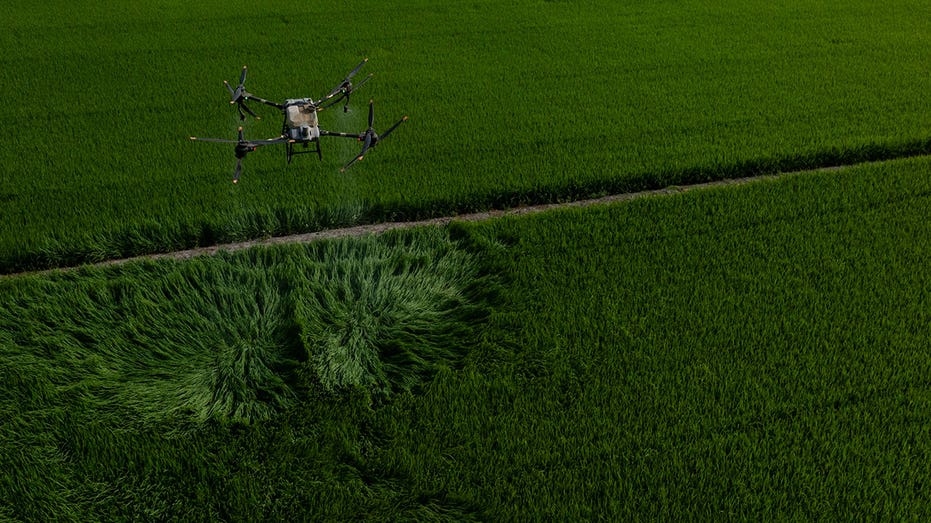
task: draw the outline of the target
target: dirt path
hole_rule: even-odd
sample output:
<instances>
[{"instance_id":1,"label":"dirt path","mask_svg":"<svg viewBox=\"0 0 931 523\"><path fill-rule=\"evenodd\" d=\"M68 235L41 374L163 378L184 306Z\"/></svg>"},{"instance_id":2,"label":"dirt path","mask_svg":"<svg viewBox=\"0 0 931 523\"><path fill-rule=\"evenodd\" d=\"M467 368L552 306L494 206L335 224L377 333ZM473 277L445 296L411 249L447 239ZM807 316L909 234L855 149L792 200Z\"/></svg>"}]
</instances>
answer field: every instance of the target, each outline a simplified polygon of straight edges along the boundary
<instances>
[{"instance_id":1,"label":"dirt path","mask_svg":"<svg viewBox=\"0 0 931 523\"><path fill-rule=\"evenodd\" d=\"M379 234L390 230L411 228L425 226L442 226L454 221L479 221L505 216L512 216L536 213L558 208L583 207L637 199L646 197L672 194L715 187L746 184L752 182L782 177L807 172L817 172L836 171L864 164L865 163L823 168L803 171L794 171L767 175L721 180L690 185L674 186L662 189L612 195L591 199L560 203L525 206L506 210L497 210L405 222L388 222L325 230L316 232L231 243L172 252L109 260L89 265L96 266L116 265L135 261L165 259L186 259L198 256L212 255L222 251L229 252L237 251L253 247L295 243L306 243L324 239L360 236L371 234ZM63 267L48 270L0 275L0 279L19 276L72 270L78 267Z\"/></svg>"}]
</instances>

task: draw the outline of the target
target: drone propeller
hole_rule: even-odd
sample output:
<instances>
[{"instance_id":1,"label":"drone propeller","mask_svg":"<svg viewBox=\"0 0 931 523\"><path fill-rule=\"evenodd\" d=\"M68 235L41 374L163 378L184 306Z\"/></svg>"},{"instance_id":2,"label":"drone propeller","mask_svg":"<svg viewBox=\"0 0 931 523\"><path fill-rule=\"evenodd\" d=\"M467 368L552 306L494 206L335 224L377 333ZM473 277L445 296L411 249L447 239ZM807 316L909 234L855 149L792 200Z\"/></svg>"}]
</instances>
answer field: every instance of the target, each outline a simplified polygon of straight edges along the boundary
<instances>
[{"instance_id":1,"label":"drone propeller","mask_svg":"<svg viewBox=\"0 0 931 523\"><path fill-rule=\"evenodd\" d=\"M234 90L228 82L224 80L223 82L229 91L231 96L230 104L240 103L246 93L244 85L247 73L247 67L244 65L241 73L239 85Z\"/></svg>"},{"instance_id":2,"label":"drone propeller","mask_svg":"<svg viewBox=\"0 0 931 523\"><path fill-rule=\"evenodd\" d=\"M379 139L383 140L389 136L394 130L409 118L405 115L402 119L397 122L387 131L381 135Z\"/></svg>"},{"instance_id":3,"label":"drone propeller","mask_svg":"<svg viewBox=\"0 0 931 523\"><path fill-rule=\"evenodd\" d=\"M332 106L345 99L344 112L348 112L348 107L351 94L354 90L360 87L373 77L371 73L355 86L352 84L351 80L368 60L368 58L366 58L350 72L343 81L322 99L321 102L330 101L325 105L321 106L321 110Z\"/></svg>"},{"instance_id":4,"label":"drone propeller","mask_svg":"<svg viewBox=\"0 0 931 523\"><path fill-rule=\"evenodd\" d=\"M358 140L363 142L363 147L360 153L343 166L339 172L343 172L356 162L362 160L369 149L373 148L379 143L390 135L395 129L408 119L407 115L397 122L384 133L380 137L376 132L374 128L374 102L370 99L368 120L369 126L362 134L358 136Z\"/></svg>"},{"instance_id":5,"label":"drone propeller","mask_svg":"<svg viewBox=\"0 0 931 523\"><path fill-rule=\"evenodd\" d=\"M237 161L234 173L233 183L237 185L242 169L242 158L237 158Z\"/></svg>"},{"instance_id":6,"label":"drone propeller","mask_svg":"<svg viewBox=\"0 0 931 523\"><path fill-rule=\"evenodd\" d=\"M240 77L239 84L235 89L228 82L224 80L224 84L230 93L231 98L230 105L236 104L240 115L240 120L245 120L245 114L247 113L257 119L261 118L245 104L245 101L251 97L251 94L246 90L244 85L247 75L247 68L244 64Z\"/></svg>"},{"instance_id":7,"label":"drone propeller","mask_svg":"<svg viewBox=\"0 0 931 523\"><path fill-rule=\"evenodd\" d=\"M250 115L257 120L261 118L246 105L245 105L244 101L240 101L238 105L238 109L240 114L240 121L245 120L245 116L243 112L244 111Z\"/></svg>"},{"instance_id":8,"label":"drone propeller","mask_svg":"<svg viewBox=\"0 0 931 523\"><path fill-rule=\"evenodd\" d=\"M230 143L237 144L234 151L237 161L234 173L233 183L237 183L242 170L242 159L250 152L254 151L261 146L287 142L291 140L284 136L265 140L251 141L245 140L243 128L239 126L238 131L238 140L234 140L214 138L207 138L189 137L193 141L198 141L218 143Z\"/></svg>"}]
</instances>

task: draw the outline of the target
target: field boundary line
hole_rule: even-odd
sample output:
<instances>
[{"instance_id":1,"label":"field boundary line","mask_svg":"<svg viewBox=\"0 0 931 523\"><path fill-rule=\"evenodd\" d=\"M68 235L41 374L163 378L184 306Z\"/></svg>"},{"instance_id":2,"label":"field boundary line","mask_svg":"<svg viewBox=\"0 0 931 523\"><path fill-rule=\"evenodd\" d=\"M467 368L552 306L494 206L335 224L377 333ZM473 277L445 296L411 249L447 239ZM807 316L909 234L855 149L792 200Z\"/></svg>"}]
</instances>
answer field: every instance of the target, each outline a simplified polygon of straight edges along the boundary
<instances>
[{"instance_id":1,"label":"field boundary line","mask_svg":"<svg viewBox=\"0 0 931 523\"><path fill-rule=\"evenodd\" d=\"M733 186L809 173L840 171L860 166L887 162L893 160L876 160L849 164L744 177L723 179L691 184L675 185L664 188L614 194L594 198L562 202L530 205L501 210L492 210L409 221L383 222L322 230L314 232L272 237L200 247L164 253L159 253L107 260L75 266L58 267L43 270L4 274L0 274L0 279L71 271L85 267L102 267L147 260L173 259L183 260L201 256L215 255L222 252L234 252L256 247L263 247L286 244L309 243L320 240L381 234L388 231L430 226L445 226L455 221L470 222L487 220L510 216L519 216L538 213L556 209L587 207L615 203L650 197L661 196L728 186ZM912 158L931 155L917 155Z\"/></svg>"}]
</instances>

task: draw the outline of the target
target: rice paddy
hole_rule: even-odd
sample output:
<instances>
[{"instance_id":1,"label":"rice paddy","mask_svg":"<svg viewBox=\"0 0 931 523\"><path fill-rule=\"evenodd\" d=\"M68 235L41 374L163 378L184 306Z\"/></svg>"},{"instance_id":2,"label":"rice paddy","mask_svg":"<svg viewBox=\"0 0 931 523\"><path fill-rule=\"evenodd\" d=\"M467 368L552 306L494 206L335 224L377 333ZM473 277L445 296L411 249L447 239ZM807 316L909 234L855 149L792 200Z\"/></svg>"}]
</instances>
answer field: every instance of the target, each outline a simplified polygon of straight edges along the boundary
<instances>
[{"instance_id":1,"label":"rice paddy","mask_svg":"<svg viewBox=\"0 0 931 523\"><path fill-rule=\"evenodd\" d=\"M3 406L4 505L10 518L75 520L150 517L158 519L626 519L643 517L774 519L836 517L922 518L927 516L928 440L928 285L930 162L922 158L588 208L296 246L284 246L185 261L162 261L0 281Z\"/></svg>"},{"instance_id":2,"label":"rice paddy","mask_svg":"<svg viewBox=\"0 0 931 523\"><path fill-rule=\"evenodd\" d=\"M166 1L112 10L95 3L49 2L39 6L9 6L0 25L0 45L9 50L0 60L0 121L0 267L5 273L365 222L435 216L768 172L930 152L928 108L920 94L931 90L926 69L929 23L925 2L898 0L891 7L870 2L678 2L661 5L608 2L549 2L526 0L504 6L494 2L316 2L311 6L275 0L258 5L208 1L196 5ZM247 157L241 186L230 184L235 161L230 147L187 142L189 135L233 138L240 122L221 80L235 81L243 64L250 66L249 89L268 99L323 96L364 56L371 58L365 70L377 75L355 95L352 112L323 111L322 128L359 133L365 128L365 101L374 98L379 131L407 113L411 120L365 160L342 175L338 168L358 151L355 143L338 139L324 143L324 161L300 156L288 167L282 151L267 147ZM244 122L247 139L274 137L281 131L277 114L256 107L263 120Z\"/></svg>"},{"instance_id":3,"label":"rice paddy","mask_svg":"<svg viewBox=\"0 0 931 523\"><path fill-rule=\"evenodd\" d=\"M931 159L931 148L927 64L931 10L921 2L602 2L407 2L223 3L160 1L111 9L83 2L7 7L0 23L0 121L0 272L9 273L376 221L422 218L869 160L877 163L611 204L177 260L166 259L0 278L0 520L51 521L137 520L230 521L883 519L924 520L931 516L930 351ZM322 111L321 127L337 131L363 130L366 100L374 98L378 131L406 113L411 121L348 172L338 173L358 144L324 142L324 160L302 156L286 167L283 151L264 148L248 156L240 184L230 184L235 161L229 147L190 143L188 135L231 137L240 122L221 82L249 65L249 90L269 99L323 95L363 56L375 78L353 97L353 111ZM243 123L248 139L276 136L276 116L255 108L264 118Z\"/></svg>"}]
</instances>

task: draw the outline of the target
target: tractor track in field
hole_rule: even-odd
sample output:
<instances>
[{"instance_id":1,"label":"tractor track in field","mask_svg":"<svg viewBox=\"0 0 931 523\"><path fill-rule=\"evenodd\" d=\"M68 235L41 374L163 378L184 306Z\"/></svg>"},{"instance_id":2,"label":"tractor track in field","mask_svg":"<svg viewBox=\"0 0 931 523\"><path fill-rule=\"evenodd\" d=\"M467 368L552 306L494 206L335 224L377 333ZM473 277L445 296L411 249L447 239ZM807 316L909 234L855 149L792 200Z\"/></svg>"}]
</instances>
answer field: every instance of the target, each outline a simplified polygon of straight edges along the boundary
<instances>
[{"instance_id":1,"label":"tractor track in field","mask_svg":"<svg viewBox=\"0 0 931 523\"><path fill-rule=\"evenodd\" d=\"M314 232L258 239L169 252L114 259L74 266L5 274L0 274L0 279L22 276L71 271L83 267L102 267L147 260L173 259L180 260L226 252L233 252L260 246L315 242L319 240L380 234L388 231L426 226L444 226L454 221L473 222L508 216L518 216L537 213L560 208L585 207L632 200L647 197L667 195L718 187L741 185L759 181L776 179L796 174L837 171L868 164L879 163L889 160L880 160L843 165L727 179L634 192L616 194L583 200L522 206L504 210L494 210L402 222L385 222L322 230Z\"/></svg>"}]
</instances>

